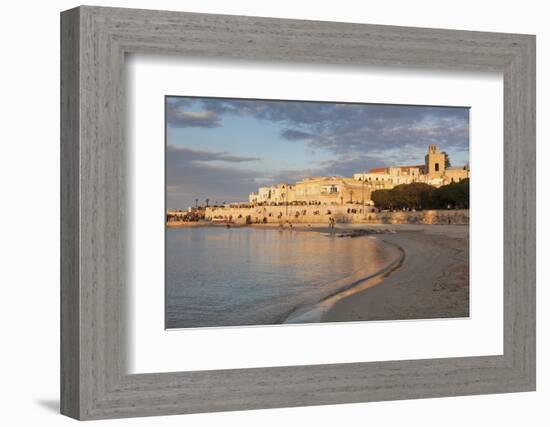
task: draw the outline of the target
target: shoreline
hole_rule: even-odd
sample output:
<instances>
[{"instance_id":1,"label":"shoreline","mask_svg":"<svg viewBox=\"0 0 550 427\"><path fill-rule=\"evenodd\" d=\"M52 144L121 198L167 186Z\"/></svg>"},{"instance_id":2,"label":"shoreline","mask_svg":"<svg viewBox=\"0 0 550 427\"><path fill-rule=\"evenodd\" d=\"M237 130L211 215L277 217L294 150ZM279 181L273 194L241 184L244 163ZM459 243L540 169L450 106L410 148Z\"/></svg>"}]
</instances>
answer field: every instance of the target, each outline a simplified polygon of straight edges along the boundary
<instances>
[{"instance_id":1,"label":"shoreline","mask_svg":"<svg viewBox=\"0 0 550 427\"><path fill-rule=\"evenodd\" d=\"M468 227L453 226L427 227L417 226L416 229L406 228L399 230L394 234L385 234L376 237L386 242L396 244L404 250L405 256L402 265L380 278L377 282L356 290L335 300L321 315L320 322L339 322L381 320L401 320L447 318L467 318L470 314L469 287L469 242Z\"/></svg>"},{"instance_id":2,"label":"shoreline","mask_svg":"<svg viewBox=\"0 0 550 427\"><path fill-rule=\"evenodd\" d=\"M304 323L317 323L322 322L325 315L332 308L336 302L341 300L363 290L367 289L380 283L383 279L402 266L406 255L403 249L398 245L381 240L383 244L392 245L398 252L397 256L382 269L365 277L354 280L345 286L328 295L318 302L314 304L306 306L298 307L284 317L283 324Z\"/></svg>"},{"instance_id":3,"label":"shoreline","mask_svg":"<svg viewBox=\"0 0 550 427\"><path fill-rule=\"evenodd\" d=\"M316 232L322 234L335 233L337 237L350 238L367 235L397 248L402 254L381 270L364 278L345 277L352 282L316 303L296 308L282 317L281 324L342 322L380 320L402 320L448 318L467 318L470 314L469 287L469 225L424 224L337 224L332 230L327 224L313 223L309 224L294 224L292 228L285 226L284 231ZM279 224L267 224L231 225L231 228L281 229ZM206 227L225 227L225 224L207 224Z\"/></svg>"},{"instance_id":4,"label":"shoreline","mask_svg":"<svg viewBox=\"0 0 550 427\"><path fill-rule=\"evenodd\" d=\"M396 223L371 223L367 222L347 223L336 223L334 229L329 228L326 222L315 222L305 223L293 223L291 228L287 223L283 225L282 229L287 230L308 231L326 232L335 231L343 232L361 229L374 229L372 230L385 229L390 230L390 232L428 229L434 228L458 227L467 228L470 224L444 224L440 223L428 224ZM176 229L179 228L227 228L227 223L214 223L210 221L198 221L194 222L174 221L165 223L166 228ZM264 223L240 224L230 223L230 228L238 228L281 229L280 223Z\"/></svg>"}]
</instances>

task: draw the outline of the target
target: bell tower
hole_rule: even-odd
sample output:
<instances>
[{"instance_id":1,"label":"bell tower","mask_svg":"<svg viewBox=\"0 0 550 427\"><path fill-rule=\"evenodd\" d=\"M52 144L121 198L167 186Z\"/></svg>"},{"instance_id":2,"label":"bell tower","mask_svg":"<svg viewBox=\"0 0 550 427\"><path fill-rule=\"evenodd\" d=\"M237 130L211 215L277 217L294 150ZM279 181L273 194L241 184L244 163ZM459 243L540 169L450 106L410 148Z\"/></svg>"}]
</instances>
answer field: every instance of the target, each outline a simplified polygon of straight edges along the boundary
<instances>
[{"instance_id":1,"label":"bell tower","mask_svg":"<svg viewBox=\"0 0 550 427\"><path fill-rule=\"evenodd\" d=\"M441 152L437 149L436 145L430 144L428 147L428 152L425 158L425 166L426 174L431 178L438 178L443 176L445 172L445 153Z\"/></svg>"}]
</instances>

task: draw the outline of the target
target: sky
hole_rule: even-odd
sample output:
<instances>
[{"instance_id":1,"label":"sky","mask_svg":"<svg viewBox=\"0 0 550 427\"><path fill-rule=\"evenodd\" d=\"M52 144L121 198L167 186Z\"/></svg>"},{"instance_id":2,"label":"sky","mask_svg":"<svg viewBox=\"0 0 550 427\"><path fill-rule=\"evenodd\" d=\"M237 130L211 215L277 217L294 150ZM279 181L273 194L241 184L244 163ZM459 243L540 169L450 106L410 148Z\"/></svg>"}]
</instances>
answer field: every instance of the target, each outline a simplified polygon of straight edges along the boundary
<instances>
[{"instance_id":1,"label":"sky","mask_svg":"<svg viewBox=\"0 0 550 427\"><path fill-rule=\"evenodd\" d=\"M422 164L429 144L436 144L440 150L447 152L452 166L462 166L469 162L469 109L465 107L447 107L261 100L184 97L166 97L166 203L168 209L184 209L195 204L195 198L203 205L208 197L210 204L248 200L248 194L257 191L258 186L267 186L278 183L292 183L309 176L344 176L351 177L353 173L364 172L374 167Z\"/></svg>"}]
</instances>

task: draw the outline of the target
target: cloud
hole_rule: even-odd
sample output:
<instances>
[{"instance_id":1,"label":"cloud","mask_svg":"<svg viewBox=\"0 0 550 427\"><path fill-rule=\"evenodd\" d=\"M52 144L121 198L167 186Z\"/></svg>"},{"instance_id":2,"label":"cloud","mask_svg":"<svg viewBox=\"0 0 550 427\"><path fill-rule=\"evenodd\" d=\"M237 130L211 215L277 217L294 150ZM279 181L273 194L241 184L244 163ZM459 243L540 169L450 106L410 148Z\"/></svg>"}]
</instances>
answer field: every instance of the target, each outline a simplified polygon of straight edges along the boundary
<instances>
[{"instance_id":1,"label":"cloud","mask_svg":"<svg viewBox=\"0 0 550 427\"><path fill-rule=\"evenodd\" d=\"M187 111L182 108L183 107L181 103L167 103L166 108L166 120L169 125L175 127L188 127L211 128L220 127L222 123L221 117L217 114L211 111Z\"/></svg>"},{"instance_id":2,"label":"cloud","mask_svg":"<svg viewBox=\"0 0 550 427\"><path fill-rule=\"evenodd\" d=\"M217 199L220 203L246 199L247 194L255 190L258 185L256 181L257 172L243 170L241 166L237 169L232 168L244 162L252 162L260 159L255 157L229 155L225 152L212 152L192 149L172 145L168 145L166 154L167 208L186 208L193 205L197 197L202 204L207 197L214 203Z\"/></svg>"},{"instance_id":3,"label":"cloud","mask_svg":"<svg viewBox=\"0 0 550 427\"><path fill-rule=\"evenodd\" d=\"M260 159L253 157L241 156L226 152L210 152L178 147L168 147L167 163L169 180L181 190L181 185L185 185L187 193L209 194L209 198L222 198L226 194L226 200L243 200L249 192L255 191L258 185L269 185L281 182L292 182L313 175L334 175L347 176L379 166L423 163L427 145L436 144L440 149L451 153L451 163L458 165L467 157L469 148L469 108L447 107L308 102L231 99L174 97L167 99L167 112L168 126L213 128L222 126L225 116L252 118L279 129L281 139L304 145L312 151L323 152L322 158L330 158L311 167L306 166L301 170L279 170L268 172L253 172L242 169L249 163Z\"/></svg>"},{"instance_id":4,"label":"cloud","mask_svg":"<svg viewBox=\"0 0 550 427\"><path fill-rule=\"evenodd\" d=\"M312 133L304 132L299 130L291 129L287 129L281 132L281 136L285 139L290 140L301 140L310 139L316 135L310 134Z\"/></svg>"},{"instance_id":5,"label":"cloud","mask_svg":"<svg viewBox=\"0 0 550 427\"><path fill-rule=\"evenodd\" d=\"M224 115L253 117L259 120L268 121L281 126L281 138L292 141L302 141L314 148L321 148L337 155L350 154L380 153L389 149L395 149L406 145L424 149L429 144L435 143L444 149L451 150L467 151L469 144L469 108L429 106L393 105L281 101L269 101L236 99L197 98L199 99L181 98L184 107L199 111L209 118L206 122L210 125L219 125Z\"/></svg>"},{"instance_id":6,"label":"cloud","mask_svg":"<svg viewBox=\"0 0 550 427\"><path fill-rule=\"evenodd\" d=\"M355 172L363 170L365 165L380 165L380 160L366 156L322 162L318 167L296 170L280 170L274 173L231 168L231 164L238 164L244 161L255 161L254 157L229 156L225 153L204 151L169 145L167 149L166 165L167 169L167 207L172 208L185 208L194 205L196 197L202 204L207 197L213 204L216 200L220 203L246 200L249 193L256 192L259 186L268 186L283 182L292 183L310 176L332 175L337 176L349 176ZM228 162L226 166L217 164L219 160Z\"/></svg>"},{"instance_id":7,"label":"cloud","mask_svg":"<svg viewBox=\"0 0 550 427\"><path fill-rule=\"evenodd\" d=\"M280 183L292 183L313 176L340 176L349 177L356 173L369 170L370 168L389 165L385 160L367 155L347 158L343 157L332 160L323 161L316 167L312 167L304 169L294 170L281 170L271 174L267 173L256 175L256 181L259 186L268 186Z\"/></svg>"},{"instance_id":8,"label":"cloud","mask_svg":"<svg viewBox=\"0 0 550 427\"><path fill-rule=\"evenodd\" d=\"M205 162L220 161L233 163L237 163L261 160L259 157L241 156L230 155L226 152L215 152L196 150L185 147L168 144L167 147L167 156L172 160L180 159L186 162Z\"/></svg>"},{"instance_id":9,"label":"cloud","mask_svg":"<svg viewBox=\"0 0 550 427\"><path fill-rule=\"evenodd\" d=\"M197 198L202 204L207 197L212 203L216 201L220 203L246 200L249 193L257 190L258 185L256 173L206 165L174 163L170 162L167 166L167 208L186 208L194 205Z\"/></svg>"},{"instance_id":10,"label":"cloud","mask_svg":"<svg viewBox=\"0 0 550 427\"><path fill-rule=\"evenodd\" d=\"M353 175L354 173L365 172L374 167L379 167L388 166L387 160L373 156L365 155L360 156L344 157L335 158L337 159L322 162L318 171L320 175L325 175L344 176L349 177Z\"/></svg>"},{"instance_id":11,"label":"cloud","mask_svg":"<svg viewBox=\"0 0 550 427\"><path fill-rule=\"evenodd\" d=\"M354 110L348 107L337 109L335 116L339 118L318 126L301 129L317 135L308 142L313 146L325 149L337 154L383 153L389 150L402 148L406 146L420 148L425 151L427 145L434 143L447 149L468 149L469 141L469 127L467 111L456 109L433 107L403 107L397 106L390 110L387 106L368 106ZM347 113L343 119L342 113L345 109ZM412 161L404 158L403 161Z\"/></svg>"}]
</instances>

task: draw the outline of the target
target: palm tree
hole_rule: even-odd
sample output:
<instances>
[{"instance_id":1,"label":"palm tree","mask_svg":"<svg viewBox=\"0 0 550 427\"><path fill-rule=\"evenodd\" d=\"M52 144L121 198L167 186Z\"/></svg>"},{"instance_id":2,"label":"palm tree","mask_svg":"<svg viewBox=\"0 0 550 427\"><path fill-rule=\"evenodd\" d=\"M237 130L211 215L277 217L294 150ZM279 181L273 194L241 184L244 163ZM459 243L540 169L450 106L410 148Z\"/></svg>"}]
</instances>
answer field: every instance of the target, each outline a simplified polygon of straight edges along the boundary
<instances>
[{"instance_id":1,"label":"palm tree","mask_svg":"<svg viewBox=\"0 0 550 427\"><path fill-rule=\"evenodd\" d=\"M205 199L206 205L207 208L209 205L209 199L207 198Z\"/></svg>"},{"instance_id":2,"label":"palm tree","mask_svg":"<svg viewBox=\"0 0 550 427\"><path fill-rule=\"evenodd\" d=\"M198 203L199 199L197 198L195 198L195 207L197 208L198 207Z\"/></svg>"}]
</instances>

